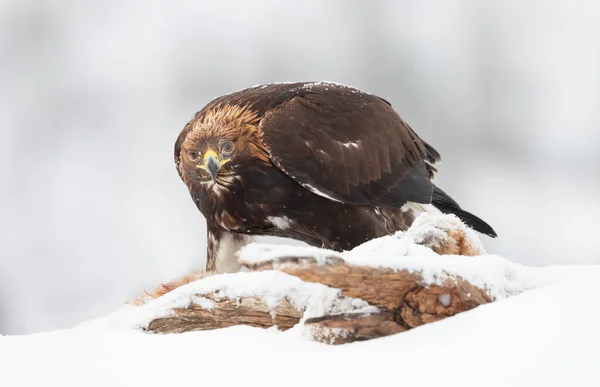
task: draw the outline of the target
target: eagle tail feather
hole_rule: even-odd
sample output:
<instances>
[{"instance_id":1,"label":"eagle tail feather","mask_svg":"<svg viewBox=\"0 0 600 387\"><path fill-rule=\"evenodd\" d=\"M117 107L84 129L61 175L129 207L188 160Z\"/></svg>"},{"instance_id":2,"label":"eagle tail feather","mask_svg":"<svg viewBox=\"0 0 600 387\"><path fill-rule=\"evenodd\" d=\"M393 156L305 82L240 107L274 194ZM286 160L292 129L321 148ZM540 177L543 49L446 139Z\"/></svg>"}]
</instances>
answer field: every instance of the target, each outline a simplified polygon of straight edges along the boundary
<instances>
[{"instance_id":1,"label":"eagle tail feather","mask_svg":"<svg viewBox=\"0 0 600 387\"><path fill-rule=\"evenodd\" d=\"M493 228L483 220L467 211L463 210L450 196L436 186L434 186L433 198L432 199L432 204L443 213L455 215L468 226L476 231L494 238L498 236L497 235Z\"/></svg>"}]
</instances>

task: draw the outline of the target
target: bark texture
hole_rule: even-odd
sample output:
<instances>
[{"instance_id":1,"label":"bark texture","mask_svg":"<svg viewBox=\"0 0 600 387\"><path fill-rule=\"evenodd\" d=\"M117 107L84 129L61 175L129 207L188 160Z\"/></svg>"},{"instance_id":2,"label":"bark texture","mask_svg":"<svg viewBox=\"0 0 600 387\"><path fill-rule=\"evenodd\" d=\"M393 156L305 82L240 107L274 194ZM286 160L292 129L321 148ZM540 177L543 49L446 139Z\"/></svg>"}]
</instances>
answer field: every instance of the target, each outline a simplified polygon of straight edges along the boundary
<instances>
[{"instance_id":1,"label":"bark texture","mask_svg":"<svg viewBox=\"0 0 600 387\"><path fill-rule=\"evenodd\" d=\"M174 308L172 315L155 319L148 325L147 330L156 333L181 333L191 331L198 331L222 328L238 325L246 325L265 328L276 326L282 330L286 330L297 324L303 315L303 310L298 310L288 301L284 299L273 310L263 299L256 297L246 297L239 300L234 300L213 295L198 295L213 301L214 305L210 308L205 308L195 303L186 308Z\"/></svg>"},{"instance_id":2,"label":"bark texture","mask_svg":"<svg viewBox=\"0 0 600 387\"><path fill-rule=\"evenodd\" d=\"M448 275L444 280L435 284L426 284L421 273L416 271L350 265L339 256L332 255L323 262L311 257L281 257L271 260L254 263L241 260L241 265L250 271L277 270L299 278L306 282L319 283L341 290L341 296L361 299L375 307L371 313L361 313L351 310L338 310L335 314L306 319L303 323L304 328L314 340L330 344L341 344L395 334L466 311L492 301L486 292L460 277ZM274 309L261 297L244 297L234 300L211 295L199 295L213 302L209 309L193 302L189 307L173 309L170 315L156 319L149 324L147 331L158 333L175 333L222 328L241 324L264 328L275 326L282 330L288 329L302 321L305 307L295 307L285 299ZM465 227L459 220L440 226L433 218L425 221L410 237L417 243L429 247L440 255L449 254L474 256L484 253L478 242L471 239ZM161 285L152 293L147 293L146 298L156 298L185 283L202 278L212 273L193 273L170 283Z\"/></svg>"},{"instance_id":3,"label":"bark texture","mask_svg":"<svg viewBox=\"0 0 600 387\"><path fill-rule=\"evenodd\" d=\"M270 270L275 269L297 277L307 282L316 282L341 289L344 296L363 299L372 305L394 313L396 322L406 327L411 328L463 312L492 301L485 291L472 285L460 277L450 276L438 285L425 285L421 273L411 271L348 265L344 260L338 257L327 258L327 264L318 264L316 259L311 257L285 257L274 260L253 264L242 261L242 265L253 271Z\"/></svg>"},{"instance_id":4,"label":"bark texture","mask_svg":"<svg viewBox=\"0 0 600 387\"><path fill-rule=\"evenodd\" d=\"M394 313L384 311L379 313L365 314L348 313L309 319L305 321L305 326L314 340L320 342L336 345L382 337L387 336L406 331L407 328L396 322L394 318Z\"/></svg>"},{"instance_id":5,"label":"bark texture","mask_svg":"<svg viewBox=\"0 0 600 387\"><path fill-rule=\"evenodd\" d=\"M449 277L439 284L425 286L421 272L349 265L340 257L329 257L326 264L318 264L316 259L311 257L286 257L251 265L242 261L242 265L252 271L277 270L297 277L307 282L314 282L341 289L343 296L362 299L379 308L379 313L346 313L307 319L303 325L314 340L330 344L340 344L385 336L401 332L463 312L492 301L485 291L472 285L460 277ZM257 297L245 297L234 300L213 295L197 295L213 302L211 308L203 308L195 302L186 308L175 308L169 316L154 319L147 327L148 331L158 333L176 333L223 328L240 324L266 328L275 326L284 331L299 323L303 316L304 308L298 309L285 299L273 310L264 299Z\"/></svg>"}]
</instances>

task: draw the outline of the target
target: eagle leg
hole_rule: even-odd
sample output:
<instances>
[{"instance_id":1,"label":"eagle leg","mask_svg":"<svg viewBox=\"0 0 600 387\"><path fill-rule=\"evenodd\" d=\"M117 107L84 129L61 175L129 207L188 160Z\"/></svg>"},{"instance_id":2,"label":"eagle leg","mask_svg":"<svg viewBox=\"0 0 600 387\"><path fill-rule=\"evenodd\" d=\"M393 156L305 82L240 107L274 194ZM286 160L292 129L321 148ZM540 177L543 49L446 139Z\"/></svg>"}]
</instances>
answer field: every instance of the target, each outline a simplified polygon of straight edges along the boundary
<instances>
[{"instance_id":1,"label":"eagle leg","mask_svg":"<svg viewBox=\"0 0 600 387\"><path fill-rule=\"evenodd\" d=\"M241 248L249 243L253 240L252 236L223 230L207 224L207 247L206 272L213 271L219 273L225 273L236 272L240 270L240 265L236 254Z\"/></svg>"}]
</instances>

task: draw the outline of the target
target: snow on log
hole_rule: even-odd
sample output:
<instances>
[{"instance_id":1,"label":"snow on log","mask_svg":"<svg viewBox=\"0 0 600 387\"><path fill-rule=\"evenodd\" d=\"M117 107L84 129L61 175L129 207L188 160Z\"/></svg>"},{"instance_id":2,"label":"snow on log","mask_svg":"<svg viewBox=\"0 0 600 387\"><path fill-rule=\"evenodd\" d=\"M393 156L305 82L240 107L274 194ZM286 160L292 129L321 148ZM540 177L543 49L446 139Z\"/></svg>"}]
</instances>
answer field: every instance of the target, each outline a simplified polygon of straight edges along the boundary
<instances>
[{"instance_id":1,"label":"snow on log","mask_svg":"<svg viewBox=\"0 0 600 387\"><path fill-rule=\"evenodd\" d=\"M246 325L264 328L275 326L282 330L286 330L296 325L303 316L303 311L296 308L290 301L283 299L274 307L268 305L265 299L251 296L238 299L220 298L214 294L202 296L206 299L213 301L212 305L207 308L192 302L185 308L174 308L172 315L154 319L148 326L147 330L157 333L181 333L189 331L208 330L228 327L238 325Z\"/></svg>"},{"instance_id":2,"label":"snow on log","mask_svg":"<svg viewBox=\"0 0 600 387\"><path fill-rule=\"evenodd\" d=\"M402 325L410 328L445 318L491 301L490 297L485 290L476 287L458 276L449 275L438 284L427 283L421 272L412 270L368 267L350 265L340 257L327 257L324 264L313 257L283 257L257 263L249 263L242 260L242 265L254 271L277 270L297 277L306 282L319 283L341 289L343 295L364 300L370 304L397 313L396 321Z\"/></svg>"},{"instance_id":3,"label":"snow on log","mask_svg":"<svg viewBox=\"0 0 600 387\"><path fill-rule=\"evenodd\" d=\"M306 335L316 341L334 345L344 344L356 341L362 341L387 336L406 331L405 327L395 321L394 313L382 311L377 313L347 313L308 319L304 323Z\"/></svg>"},{"instance_id":4,"label":"snow on log","mask_svg":"<svg viewBox=\"0 0 600 387\"><path fill-rule=\"evenodd\" d=\"M428 247L436 253L440 255L451 255L474 256L485 254L485 252L476 233L471 229L462 223L459 218L452 214L440 215L433 215L424 213L417 218L406 233L405 237L420 245Z\"/></svg>"},{"instance_id":5,"label":"snow on log","mask_svg":"<svg viewBox=\"0 0 600 387\"><path fill-rule=\"evenodd\" d=\"M514 268L503 258L486 255L473 256L484 252L475 234L452 215L432 216L420 216L407 232L372 240L348 252L338 252L312 247L253 244L247 246L238 253L242 267L249 272L207 276L192 274L160 287L146 299L144 307L154 306L154 316L141 328L154 333L173 333L222 328L240 324L266 328L276 326L282 331L297 326L311 339L331 344L340 344L395 334L469 310L478 306L522 291L522 283L510 280L515 277Z\"/></svg>"},{"instance_id":6,"label":"snow on log","mask_svg":"<svg viewBox=\"0 0 600 387\"><path fill-rule=\"evenodd\" d=\"M238 325L246 325L263 328L276 327L281 330L286 330L296 325L303 318L356 311L361 312L378 312L365 301L342 296L341 291L321 284L306 283L297 278L275 271L252 273L218 274L206 277L182 286L156 299L148 298L136 302L137 308L145 309L143 321L137 325L144 331L158 333L179 333L223 328Z\"/></svg>"}]
</instances>

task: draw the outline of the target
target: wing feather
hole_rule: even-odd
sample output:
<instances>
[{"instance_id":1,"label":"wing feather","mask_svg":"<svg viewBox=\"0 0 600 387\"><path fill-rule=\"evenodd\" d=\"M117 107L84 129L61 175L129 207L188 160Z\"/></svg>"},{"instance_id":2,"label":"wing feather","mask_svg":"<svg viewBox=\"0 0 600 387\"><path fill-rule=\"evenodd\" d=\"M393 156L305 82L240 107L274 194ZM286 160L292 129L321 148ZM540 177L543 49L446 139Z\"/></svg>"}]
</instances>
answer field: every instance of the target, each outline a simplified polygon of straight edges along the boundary
<instances>
[{"instance_id":1,"label":"wing feather","mask_svg":"<svg viewBox=\"0 0 600 387\"><path fill-rule=\"evenodd\" d=\"M263 144L270 154L275 165L302 185L308 185L337 200L355 204L370 204L399 207L410 200L422 203L430 203L433 195L433 185L429 179L435 170L431 165L440 159L439 154L421 139L416 134L398 115L386 101L375 96L352 88L329 84L314 84L308 87L304 84L285 90L286 98L276 98L279 104L266 111L260 123Z\"/></svg>"}]
</instances>

